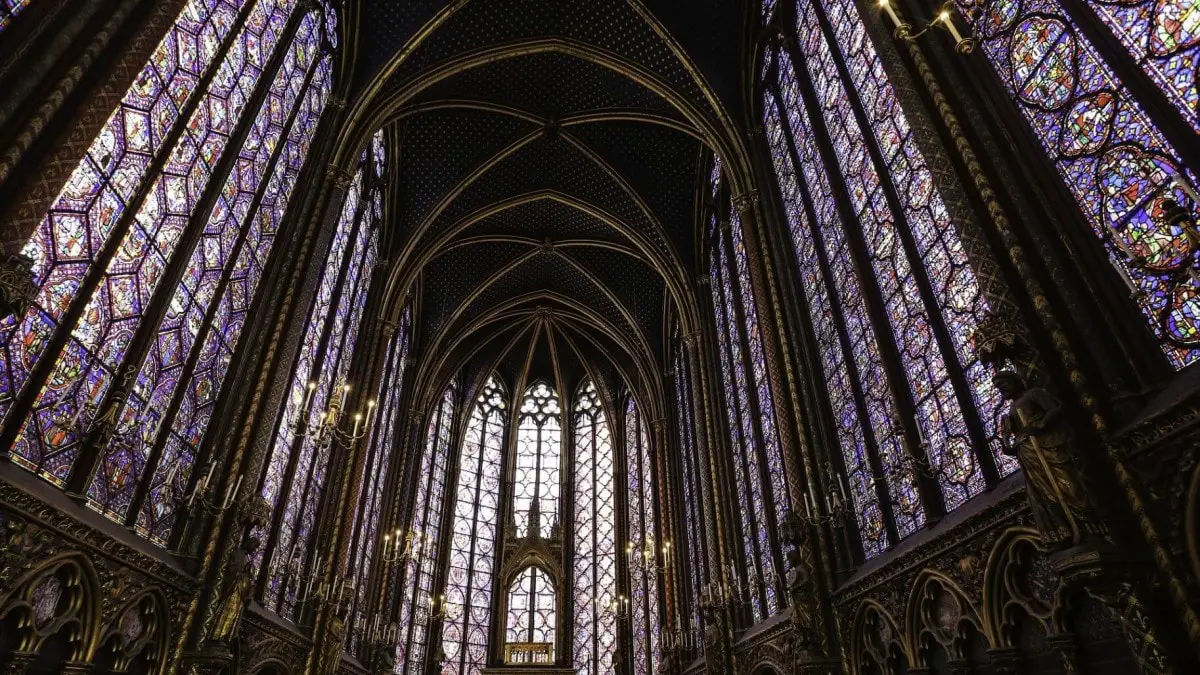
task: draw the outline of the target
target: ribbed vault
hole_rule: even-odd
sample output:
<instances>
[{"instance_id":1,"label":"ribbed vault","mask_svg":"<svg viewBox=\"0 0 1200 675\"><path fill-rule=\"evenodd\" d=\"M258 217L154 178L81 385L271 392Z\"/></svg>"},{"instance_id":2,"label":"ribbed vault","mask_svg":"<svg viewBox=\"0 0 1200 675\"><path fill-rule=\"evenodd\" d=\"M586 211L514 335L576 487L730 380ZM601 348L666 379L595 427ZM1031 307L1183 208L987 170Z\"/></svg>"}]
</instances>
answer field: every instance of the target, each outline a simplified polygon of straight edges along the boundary
<instances>
[{"instance_id":1,"label":"ribbed vault","mask_svg":"<svg viewBox=\"0 0 1200 675\"><path fill-rule=\"evenodd\" d=\"M383 126L398 145L389 218L389 303L394 307L415 288L421 312L417 349L419 391L430 392L458 372L468 384L496 368L512 383L521 372L560 379L567 392L588 372L612 387L624 380L659 416L665 356L665 316L681 317L689 331L696 325L697 219L707 158L715 150L734 168L746 166L729 110L737 110L743 14L737 3L703 0L685 12L632 0L475 0L447 3L351 3L349 16L361 24L352 98L340 158L354 157L366 135Z\"/></svg>"}]
</instances>

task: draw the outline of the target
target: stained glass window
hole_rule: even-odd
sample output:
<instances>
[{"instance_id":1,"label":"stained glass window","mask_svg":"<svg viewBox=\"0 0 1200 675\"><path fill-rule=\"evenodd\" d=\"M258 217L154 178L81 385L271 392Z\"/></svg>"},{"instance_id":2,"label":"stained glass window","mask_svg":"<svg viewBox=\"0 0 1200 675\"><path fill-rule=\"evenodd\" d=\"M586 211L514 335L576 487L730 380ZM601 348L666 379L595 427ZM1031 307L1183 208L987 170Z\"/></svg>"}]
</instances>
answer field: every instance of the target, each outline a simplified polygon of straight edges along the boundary
<instances>
[{"instance_id":1,"label":"stained glass window","mask_svg":"<svg viewBox=\"0 0 1200 675\"><path fill-rule=\"evenodd\" d=\"M554 644L556 635L556 593L552 577L540 567L529 566L517 574L509 589L506 643L544 643Z\"/></svg>"},{"instance_id":2,"label":"stained glass window","mask_svg":"<svg viewBox=\"0 0 1200 675\"><path fill-rule=\"evenodd\" d=\"M201 441L276 234L331 86L330 56L321 51L322 37L334 30L335 14L325 9L295 15L295 0L191 0L184 8L68 180L23 252L33 258L38 295L29 313L0 322L0 413L12 438L13 460L62 486L80 456L88 472L98 456L95 478L85 473L74 479L86 487L89 505L162 544L167 541ZM10 418L19 401L33 408L25 419ZM247 110L258 90L264 94L259 108ZM113 433L108 436L95 430L101 419Z\"/></svg>"},{"instance_id":3,"label":"stained glass window","mask_svg":"<svg viewBox=\"0 0 1200 675\"><path fill-rule=\"evenodd\" d=\"M348 190L326 259L321 281L308 316L289 391L278 419L275 440L261 488L262 497L275 506L275 529L265 551L272 554L265 604L290 619L294 610L296 588L282 585L284 570L309 565L309 544L332 445L325 436L320 443L314 433L297 433L318 428L332 410L344 411L350 400L348 374L361 316L377 255L382 186L368 177L370 153L364 153L362 163Z\"/></svg>"},{"instance_id":4,"label":"stained glass window","mask_svg":"<svg viewBox=\"0 0 1200 675\"><path fill-rule=\"evenodd\" d=\"M367 636L370 605L366 595L372 572L379 563L374 557L379 540L379 528L387 497L385 490L396 444L396 430L401 424L401 398L409 351L412 315L410 303L404 308L398 328L389 345L385 362L385 368L375 400L380 402L375 421L371 421L371 434L362 474L358 478L360 493L355 506L352 542L344 573L354 591L352 597L347 630L347 648L352 653L358 651Z\"/></svg>"},{"instance_id":5,"label":"stained glass window","mask_svg":"<svg viewBox=\"0 0 1200 675\"><path fill-rule=\"evenodd\" d=\"M1182 273L1200 261L1184 229L1169 222L1165 200L1173 200L1190 210L1193 222L1200 217L1200 199L1195 198L1196 167L1183 164L1177 147L1147 110L1155 107L1161 119L1175 124L1193 144L1198 129L1197 62L1200 57L1200 8L1186 0L1086 3L1127 49L1127 53L1103 53L1079 30L1077 18L1057 0L1001 0L981 5L966 2L959 6L972 23L983 52L1073 197L1141 309L1169 361L1178 369L1200 360L1200 275ZM1132 60L1174 107L1168 109L1138 100L1112 66L1118 60Z\"/></svg>"},{"instance_id":6,"label":"stained glass window","mask_svg":"<svg viewBox=\"0 0 1200 675\"><path fill-rule=\"evenodd\" d=\"M440 527L446 494L446 483L454 417L458 395L456 385L448 386L431 415L424 448L417 474L417 484L410 529L403 536L411 534L416 542L415 553L406 563L402 575L404 590L401 596L400 618L401 634L397 647L395 673L399 675L423 675L430 627L430 617L435 608L433 588L440 537Z\"/></svg>"},{"instance_id":7,"label":"stained glass window","mask_svg":"<svg viewBox=\"0 0 1200 675\"><path fill-rule=\"evenodd\" d=\"M935 473L939 488L925 498L942 498L936 508L953 510L1017 467L999 451L995 425L1003 404L986 368L976 357L969 338L988 308L953 222L856 5L852 0L797 0L796 47L769 56L764 71L770 76L764 94L764 121L802 279L802 286L826 381L835 384L828 392L845 475L827 490L853 502L865 553L873 556L923 525L927 507L916 487L915 471L904 444L909 429ZM912 415L901 415L896 397L911 402ZM890 499L880 504L878 482L882 480ZM880 349L879 340L895 340L897 349Z\"/></svg>"},{"instance_id":8,"label":"stained glass window","mask_svg":"<svg viewBox=\"0 0 1200 675\"><path fill-rule=\"evenodd\" d=\"M758 392L752 389L753 372L747 373L746 346L739 326L744 326L738 310L745 312L743 297L736 290L725 229L732 229L734 222L722 194L720 161L716 159L711 176L711 187L714 207L711 224L710 273L727 417L731 438L733 473L738 496L738 508L748 580L751 612L756 623L780 610L774 585L761 583L774 567L767 504L776 503L764 482L764 449L759 436L769 438L775 462L779 460L779 451L773 416L768 420L755 414L752 399ZM756 334L757 325L746 327ZM786 501L786 492L777 499ZM761 356L761 349L750 356Z\"/></svg>"},{"instance_id":9,"label":"stained glass window","mask_svg":"<svg viewBox=\"0 0 1200 675\"><path fill-rule=\"evenodd\" d=\"M633 675L653 675L659 671L661 657L659 608L660 602L657 573L654 566L659 547L656 543L656 528L655 471L646 424L635 400L629 396L625 408L625 450L628 469L627 480L628 541L626 545L626 555L629 568L633 666Z\"/></svg>"},{"instance_id":10,"label":"stained glass window","mask_svg":"<svg viewBox=\"0 0 1200 675\"><path fill-rule=\"evenodd\" d=\"M703 532L699 481L703 475L696 442L696 419L693 406L695 401L691 387L688 364L683 345L677 341L674 365L674 378L676 401L676 412L679 425L682 475L683 519L686 553L685 561L689 584L688 591L689 606L684 619L684 631L691 634L701 628L700 590L707 581L705 555L706 546Z\"/></svg>"},{"instance_id":11,"label":"stained glass window","mask_svg":"<svg viewBox=\"0 0 1200 675\"><path fill-rule=\"evenodd\" d=\"M508 424L507 394L494 376L487 381L478 397L468 422L461 454L451 537L448 575L445 592L446 615L443 625L442 645L446 656L441 672L445 674L476 675L486 665L493 582L493 567L496 550L500 478L505 435Z\"/></svg>"},{"instance_id":12,"label":"stained glass window","mask_svg":"<svg viewBox=\"0 0 1200 675\"><path fill-rule=\"evenodd\" d=\"M0 32L8 27L19 13L33 1L31 0L0 0Z\"/></svg>"},{"instance_id":13,"label":"stained glass window","mask_svg":"<svg viewBox=\"0 0 1200 675\"><path fill-rule=\"evenodd\" d=\"M561 446L562 442L561 411L558 395L550 385L541 381L529 387L524 395L519 413L513 507L517 537L527 537L535 519L538 533L543 538L549 538L558 524L558 509L561 474Z\"/></svg>"},{"instance_id":14,"label":"stained glass window","mask_svg":"<svg viewBox=\"0 0 1200 675\"><path fill-rule=\"evenodd\" d=\"M580 386L573 405L574 529L574 666L577 672L586 675L607 675L615 673L614 661L617 631L616 605L617 601L617 541L616 537L614 455L611 434L599 393L589 378Z\"/></svg>"}]
</instances>

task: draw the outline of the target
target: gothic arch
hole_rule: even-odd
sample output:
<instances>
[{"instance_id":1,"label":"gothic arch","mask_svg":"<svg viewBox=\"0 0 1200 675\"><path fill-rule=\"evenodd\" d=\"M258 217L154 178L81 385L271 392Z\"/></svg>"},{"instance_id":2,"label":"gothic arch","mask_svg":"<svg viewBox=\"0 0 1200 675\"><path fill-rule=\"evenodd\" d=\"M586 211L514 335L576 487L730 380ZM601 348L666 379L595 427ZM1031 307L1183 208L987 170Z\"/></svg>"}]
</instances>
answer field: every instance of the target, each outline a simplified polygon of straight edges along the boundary
<instances>
[{"instance_id":1,"label":"gothic arch","mask_svg":"<svg viewBox=\"0 0 1200 675\"><path fill-rule=\"evenodd\" d=\"M890 673L897 662L905 664L913 663L914 659L907 651L903 634L898 624L884 606L873 600L867 599L861 601L854 613L851 625L849 667L851 675L865 675L873 672ZM869 664L875 664L879 670L875 671L868 668Z\"/></svg>"},{"instance_id":2,"label":"gothic arch","mask_svg":"<svg viewBox=\"0 0 1200 675\"><path fill-rule=\"evenodd\" d=\"M28 572L13 585L13 591L0 601L0 624L12 619L19 634L13 652L24 654L37 654L55 635L65 634L68 646L64 662L90 662L98 645L98 625L101 618L101 587L94 567L89 559L80 551L57 556Z\"/></svg>"},{"instance_id":3,"label":"gothic arch","mask_svg":"<svg viewBox=\"0 0 1200 675\"><path fill-rule=\"evenodd\" d=\"M905 649L912 657L910 663L927 662L926 651L939 645L951 659L964 658L966 636L964 629L966 623L983 635L983 624L974 603L959 585L943 573L927 568L919 573L912 587L906 607Z\"/></svg>"},{"instance_id":4,"label":"gothic arch","mask_svg":"<svg viewBox=\"0 0 1200 675\"><path fill-rule=\"evenodd\" d=\"M1040 553L1041 539L1033 528L1020 526L1008 529L999 537L988 558L983 581L983 624L981 628L991 647L1014 646L1014 629L1020 613L1038 623L1047 635L1060 632L1062 619L1061 599L1056 576L1044 563Z\"/></svg>"},{"instance_id":5,"label":"gothic arch","mask_svg":"<svg viewBox=\"0 0 1200 675\"><path fill-rule=\"evenodd\" d=\"M153 588L139 594L122 605L114 614L110 621L99 634L97 653L93 660L99 663L105 661L114 672L125 672L139 658L150 667L150 672L160 672L165 668L168 649L168 637L172 631L167 601L161 589Z\"/></svg>"}]
</instances>

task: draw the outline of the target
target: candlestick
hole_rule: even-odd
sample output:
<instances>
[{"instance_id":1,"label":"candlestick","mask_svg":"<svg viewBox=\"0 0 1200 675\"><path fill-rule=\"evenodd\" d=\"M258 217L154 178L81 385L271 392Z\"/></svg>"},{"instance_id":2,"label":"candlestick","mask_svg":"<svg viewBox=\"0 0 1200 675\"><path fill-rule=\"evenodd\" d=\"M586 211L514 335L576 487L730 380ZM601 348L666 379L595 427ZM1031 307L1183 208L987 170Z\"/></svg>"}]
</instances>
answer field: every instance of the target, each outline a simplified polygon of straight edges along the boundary
<instances>
[{"instance_id":1,"label":"candlestick","mask_svg":"<svg viewBox=\"0 0 1200 675\"><path fill-rule=\"evenodd\" d=\"M938 20L947 28L955 42L956 46L964 41L962 36L955 25L948 9L943 9L938 16Z\"/></svg>"},{"instance_id":2,"label":"candlestick","mask_svg":"<svg viewBox=\"0 0 1200 675\"><path fill-rule=\"evenodd\" d=\"M902 23L890 4L889 0L880 0L879 4L897 29L902 25Z\"/></svg>"}]
</instances>

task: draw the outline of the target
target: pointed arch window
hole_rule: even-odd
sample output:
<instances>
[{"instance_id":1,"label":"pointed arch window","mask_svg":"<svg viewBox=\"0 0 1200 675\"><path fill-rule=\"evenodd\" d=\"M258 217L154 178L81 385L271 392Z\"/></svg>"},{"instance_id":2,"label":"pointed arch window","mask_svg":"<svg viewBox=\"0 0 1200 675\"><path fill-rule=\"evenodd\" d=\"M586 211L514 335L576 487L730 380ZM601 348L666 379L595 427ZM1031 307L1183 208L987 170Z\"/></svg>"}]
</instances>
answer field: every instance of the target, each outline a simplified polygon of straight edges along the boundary
<instances>
[{"instance_id":1,"label":"pointed arch window","mask_svg":"<svg viewBox=\"0 0 1200 675\"><path fill-rule=\"evenodd\" d=\"M627 465L628 533L630 539L626 546L630 581L630 612L632 633L633 675L655 675L660 669L660 622L659 618L660 598L657 575L653 565L639 559L643 551L656 551L656 521L655 476L654 463L646 427L642 413L631 395L625 405L625 448Z\"/></svg>"},{"instance_id":2,"label":"pointed arch window","mask_svg":"<svg viewBox=\"0 0 1200 675\"><path fill-rule=\"evenodd\" d=\"M698 453L696 420L690 368L684 345L677 332L675 343L675 356L673 364L677 419L679 420L680 459L683 509L683 526L686 542L687 599L689 605L686 609L683 630L692 636L702 625L700 601L700 591L708 581L705 553L707 549L701 511L700 482L704 473Z\"/></svg>"},{"instance_id":3,"label":"pointed arch window","mask_svg":"<svg viewBox=\"0 0 1200 675\"><path fill-rule=\"evenodd\" d=\"M509 589L506 643L531 643L554 644L557 630L557 602L555 586L551 575L541 568L535 565L525 568L516 575Z\"/></svg>"},{"instance_id":4,"label":"pointed arch window","mask_svg":"<svg viewBox=\"0 0 1200 675\"><path fill-rule=\"evenodd\" d=\"M995 429L1002 402L985 366L974 355L969 336L988 308L943 200L854 3L846 0L801 0L797 3L796 50L782 49L765 63L764 120L800 270L810 321L821 352L825 379L835 384L828 394L846 479L830 477L833 497L853 501L865 555L875 555L922 525L929 511L953 510L1017 467L999 451ZM926 455L937 479L922 483L909 457L915 452Z\"/></svg>"},{"instance_id":5,"label":"pointed arch window","mask_svg":"<svg viewBox=\"0 0 1200 675\"><path fill-rule=\"evenodd\" d=\"M776 560L773 522L780 522L789 510L773 404L758 330L757 311L751 291L739 214L730 208L727 191L723 186L721 161L715 158L710 183L713 208L710 223L710 273L727 415L733 453L731 458L748 580L752 597L750 605L754 621L760 621L781 609L777 595L782 581L773 571L781 568Z\"/></svg>"},{"instance_id":6,"label":"pointed arch window","mask_svg":"<svg viewBox=\"0 0 1200 675\"><path fill-rule=\"evenodd\" d=\"M1200 360L1200 275L1184 273L1200 258L1184 229L1171 224L1167 199L1184 206L1193 222L1200 220L1200 200L1196 195L1200 165L1195 133L1200 130L1200 97L1197 92L1200 54L1200 8L1188 0L1062 3L1057 0L1006 0L986 4L959 3L1003 88L1027 124L1136 301L1168 360L1177 370ZM1095 40L1108 32L1125 49L1101 50Z\"/></svg>"},{"instance_id":7,"label":"pointed arch window","mask_svg":"<svg viewBox=\"0 0 1200 675\"><path fill-rule=\"evenodd\" d=\"M430 416L425 444L416 478L416 492L409 530L421 544L417 554L405 564L401 577L403 588L399 618L400 634L396 654L396 675L423 675L430 628L430 619L434 606L434 584L440 540L440 530L446 495L448 465L458 398L457 384L451 384L445 390Z\"/></svg>"},{"instance_id":8,"label":"pointed arch window","mask_svg":"<svg viewBox=\"0 0 1200 675\"><path fill-rule=\"evenodd\" d=\"M561 473L562 449L561 407L557 393L549 384L539 381L526 390L519 413L514 484L513 510L517 537L528 536L534 527L541 538L548 538L552 536L559 522L558 513Z\"/></svg>"},{"instance_id":9,"label":"pointed arch window","mask_svg":"<svg viewBox=\"0 0 1200 675\"><path fill-rule=\"evenodd\" d=\"M608 675L614 673L614 661L617 633L617 540L615 510L615 469L611 433L599 393L591 378L580 384L573 407L574 493L574 562L574 664L576 671L585 675Z\"/></svg>"},{"instance_id":10,"label":"pointed arch window","mask_svg":"<svg viewBox=\"0 0 1200 675\"><path fill-rule=\"evenodd\" d=\"M310 434L297 434L298 427L316 428L333 405L343 408L349 403L350 385L347 380L367 292L377 257L379 224L381 219L382 185L373 178L372 152L364 152L359 167L351 183L325 261L322 278L308 315L288 394L277 421L275 440L260 489L263 498L274 507L273 526L267 539L267 591L264 596L265 605L290 619L294 613L296 588L282 585L285 571L311 567L310 544L333 443L319 442Z\"/></svg>"},{"instance_id":11,"label":"pointed arch window","mask_svg":"<svg viewBox=\"0 0 1200 675\"><path fill-rule=\"evenodd\" d=\"M191 1L185 6L69 178L22 253L33 259L37 294L29 313L0 322L0 415L4 420L1 444L11 448L14 461L57 484L87 495L89 505L162 545L167 543L176 523L176 506L192 481L192 467L286 207L330 91L331 57L321 46L332 41L336 14L322 3L312 11L297 12L295 0ZM9 13L25 5L8 3Z\"/></svg>"},{"instance_id":12,"label":"pointed arch window","mask_svg":"<svg viewBox=\"0 0 1200 675\"><path fill-rule=\"evenodd\" d=\"M493 375L487 381L477 399L468 422L460 459L445 597L446 616L444 620L442 643L446 657L442 672L463 675L476 675L486 666L497 536L500 476L509 417L507 395L498 379Z\"/></svg>"},{"instance_id":13,"label":"pointed arch window","mask_svg":"<svg viewBox=\"0 0 1200 675\"><path fill-rule=\"evenodd\" d=\"M358 480L360 487L359 498L354 508L351 548L343 574L356 591L350 608L347 635L347 650L354 654L362 647L368 630L367 619L370 608L367 592L372 576L382 564L375 558L380 539L378 530L387 501L386 486L393 463L397 429L401 423L401 400L409 352L412 317L412 302L405 305L397 330L389 344L385 361L385 368L375 400L381 402L371 436L363 471Z\"/></svg>"}]
</instances>

